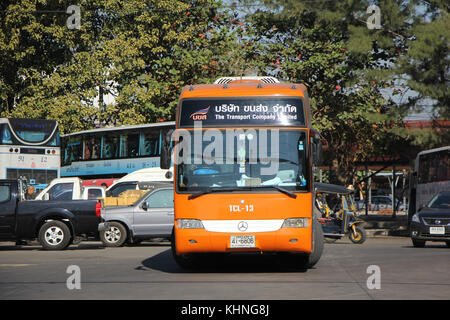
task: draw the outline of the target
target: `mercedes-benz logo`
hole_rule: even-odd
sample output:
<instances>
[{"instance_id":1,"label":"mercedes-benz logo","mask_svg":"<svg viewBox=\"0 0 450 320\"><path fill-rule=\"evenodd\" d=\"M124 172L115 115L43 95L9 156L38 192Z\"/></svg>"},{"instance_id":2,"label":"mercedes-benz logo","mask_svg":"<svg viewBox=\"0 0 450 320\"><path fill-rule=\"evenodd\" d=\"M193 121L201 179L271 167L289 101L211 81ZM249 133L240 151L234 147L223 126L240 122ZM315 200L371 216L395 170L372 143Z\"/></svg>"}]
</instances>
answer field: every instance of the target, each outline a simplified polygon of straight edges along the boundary
<instances>
[{"instance_id":1,"label":"mercedes-benz logo","mask_svg":"<svg viewBox=\"0 0 450 320\"><path fill-rule=\"evenodd\" d=\"M242 221L238 223L238 230L244 232L242 231L246 231L248 228L248 224L244 221Z\"/></svg>"}]
</instances>

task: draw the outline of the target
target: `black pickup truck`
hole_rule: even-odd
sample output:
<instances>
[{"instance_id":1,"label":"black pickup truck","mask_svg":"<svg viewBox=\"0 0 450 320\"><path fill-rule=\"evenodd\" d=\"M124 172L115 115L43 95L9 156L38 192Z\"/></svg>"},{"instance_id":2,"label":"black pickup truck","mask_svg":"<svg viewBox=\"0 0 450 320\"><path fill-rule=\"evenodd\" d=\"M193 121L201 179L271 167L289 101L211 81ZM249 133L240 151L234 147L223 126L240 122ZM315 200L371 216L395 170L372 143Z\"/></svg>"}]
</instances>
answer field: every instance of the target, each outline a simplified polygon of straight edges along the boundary
<instances>
[{"instance_id":1,"label":"black pickup truck","mask_svg":"<svg viewBox=\"0 0 450 320\"><path fill-rule=\"evenodd\" d=\"M64 249L74 242L87 237L98 237L98 225L101 221L101 212L102 206L100 202L96 200L41 201L33 200L23 200L23 191L24 189L20 180L0 180L0 241L11 241L32 240L37 238L44 249L51 250L60 250Z\"/></svg>"}]
</instances>

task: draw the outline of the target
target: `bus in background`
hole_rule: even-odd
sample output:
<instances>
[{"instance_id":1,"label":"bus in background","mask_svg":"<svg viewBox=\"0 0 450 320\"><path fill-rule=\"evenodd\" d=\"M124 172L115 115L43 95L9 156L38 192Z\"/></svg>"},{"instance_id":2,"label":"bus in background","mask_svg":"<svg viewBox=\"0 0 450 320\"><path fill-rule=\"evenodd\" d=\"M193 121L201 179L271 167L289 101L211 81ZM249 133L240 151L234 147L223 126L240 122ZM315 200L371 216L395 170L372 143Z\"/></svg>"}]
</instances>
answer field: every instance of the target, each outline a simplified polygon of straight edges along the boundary
<instances>
[{"instance_id":1,"label":"bus in background","mask_svg":"<svg viewBox=\"0 0 450 320\"><path fill-rule=\"evenodd\" d=\"M172 251L175 261L182 267L191 268L201 264L203 253L270 252L280 253L282 260L299 268L310 268L319 261L323 248L323 237L322 228L313 215L314 192L312 167L320 163L322 146L319 134L311 128L311 115L306 87L301 84L285 84L272 77L241 77L237 78L220 78L213 84L188 86L182 90L177 112L175 132L164 140L161 156L161 169L167 169L174 161L174 198L175 220L172 236ZM169 147L172 138L175 142L174 150Z\"/></svg>"},{"instance_id":2,"label":"bus in background","mask_svg":"<svg viewBox=\"0 0 450 320\"><path fill-rule=\"evenodd\" d=\"M414 170L410 184L410 202L408 212L408 222L416 212L427 204L438 192L450 190L450 146L444 146L446 147L437 148L419 152L415 160Z\"/></svg>"},{"instance_id":3,"label":"bus in background","mask_svg":"<svg viewBox=\"0 0 450 320\"><path fill-rule=\"evenodd\" d=\"M45 188L54 178L59 178L60 172L60 139L58 125L57 121L51 120L8 118L0 118L0 179L12 179L25 178L28 185L32 185L36 191Z\"/></svg>"},{"instance_id":4,"label":"bus in background","mask_svg":"<svg viewBox=\"0 0 450 320\"><path fill-rule=\"evenodd\" d=\"M175 122L159 122L161 123L95 129L73 133L62 136L62 158L61 177L79 177L84 181L89 180L85 185L101 185L108 187L118 178L122 177L131 172L144 168L159 167L159 160L161 149L161 140L167 131L174 128Z\"/></svg>"}]
</instances>

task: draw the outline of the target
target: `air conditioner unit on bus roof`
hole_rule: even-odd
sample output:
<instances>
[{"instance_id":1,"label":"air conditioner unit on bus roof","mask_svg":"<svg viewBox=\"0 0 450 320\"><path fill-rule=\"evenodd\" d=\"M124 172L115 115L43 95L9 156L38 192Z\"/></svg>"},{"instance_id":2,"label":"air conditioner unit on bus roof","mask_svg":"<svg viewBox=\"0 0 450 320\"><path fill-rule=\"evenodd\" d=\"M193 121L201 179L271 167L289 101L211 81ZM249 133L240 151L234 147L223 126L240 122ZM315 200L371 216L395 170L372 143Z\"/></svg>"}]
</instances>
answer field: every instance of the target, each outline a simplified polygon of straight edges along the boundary
<instances>
[{"instance_id":1,"label":"air conditioner unit on bus roof","mask_svg":"<svg viewBox=\"0 0 450 320\"><path fill-rule=\"evenodd\" d=\"M233 82L240 82L238 81L249 82L254 81L256 82L269 84L274 83L280 83L280 81L274 77L266 76L244 76L242 77L222 77L215 80L214 84L227 84Z\"/></svg>"}]
</instances>

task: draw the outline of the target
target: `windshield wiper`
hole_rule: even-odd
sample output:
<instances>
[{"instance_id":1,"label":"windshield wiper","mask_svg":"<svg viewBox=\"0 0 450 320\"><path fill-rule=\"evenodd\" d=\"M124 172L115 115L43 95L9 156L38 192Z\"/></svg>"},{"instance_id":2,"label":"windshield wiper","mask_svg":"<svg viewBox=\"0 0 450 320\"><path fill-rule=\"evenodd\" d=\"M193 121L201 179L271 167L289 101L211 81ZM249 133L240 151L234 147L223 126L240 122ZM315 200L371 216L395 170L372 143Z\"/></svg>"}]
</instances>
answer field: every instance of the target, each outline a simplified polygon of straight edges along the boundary
<instances>
[{"instance_id":1,"label":"windshield wiper","mask_svg":"<svg viewBox=\"0 0 450 320\"><path fill-rule=\"evenodd\" d=\"M203 195L218 192L243 191L242 190L246 191L250 191L265 188L273 188L289 196L290 197L295 199L298 195L278 186L268 186L256 187L252 187L246 186L248 187L239 187L217 188L210 188L204 191L189 195L188 200L191 200Z\"/></svg>"},{"instance_id":2,"label":"windshield wiper","mask_svg":"<svg viewBox=\"0 0 450 320\"><path fill-rule=\"evenodd\" d=\"M251 190L251 188L245 187L234 187L222 188L219 187L215 188L208 188L207 190L198 192L198 193L193 194L189 195L188 200L191 200L203 195L218 192L225 192L236 191L247 190L245 191Z\"/></svg>"},{"instance_id":3,"label":"windshield wiper","mask_svg":"<svg viewBox=\"0 0 450 320\"><path fill-rule=\"evenodd\" d=\"M258 188L273 188L289 196L290 197L295 199L297 196L296 194L289 191L281 187L274 185L271 185L267 186L263 186Z\"/></svg>"}]
</instances>

